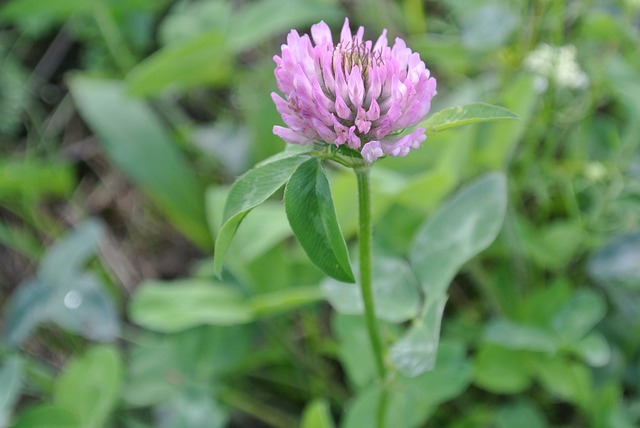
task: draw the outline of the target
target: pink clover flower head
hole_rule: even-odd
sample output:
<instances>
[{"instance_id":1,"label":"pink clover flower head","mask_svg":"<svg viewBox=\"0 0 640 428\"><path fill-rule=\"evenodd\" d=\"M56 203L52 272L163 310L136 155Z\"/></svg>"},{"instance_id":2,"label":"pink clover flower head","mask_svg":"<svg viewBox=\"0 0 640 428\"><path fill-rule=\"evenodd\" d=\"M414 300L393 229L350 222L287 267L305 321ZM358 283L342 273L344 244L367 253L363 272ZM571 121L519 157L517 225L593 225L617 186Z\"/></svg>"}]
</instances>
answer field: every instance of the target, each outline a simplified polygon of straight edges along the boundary
<instances>
[{"instance_id":1,"label":"pink clover flower head","mask_svg":"<svg viewBox=\"0 0 640 428\"><path fill-rule=\"evenodd\" d=\"M383 156L406 156L411 149L416 149L427 138L422 127L404 136L400 135L403 129L419 124L429 112L432 97L436 95L436 82L417 53L411 51L402 39L396 38L393 46L389 46L385 29L375 43L370 40L363 40L364 28L360 27L353 35L346 17L339 41L335 46L329 26L323 22L311 26L311 37L306 34L300 36L295 29L290 32L279 56L274 56L276 81L283 97L273 91L271 95L278 111L287 127L274 126L273 132L288 143L305 144L321 141L338 146L344 145L359 152L369 164Z\"/></svg>"}]
</instances>

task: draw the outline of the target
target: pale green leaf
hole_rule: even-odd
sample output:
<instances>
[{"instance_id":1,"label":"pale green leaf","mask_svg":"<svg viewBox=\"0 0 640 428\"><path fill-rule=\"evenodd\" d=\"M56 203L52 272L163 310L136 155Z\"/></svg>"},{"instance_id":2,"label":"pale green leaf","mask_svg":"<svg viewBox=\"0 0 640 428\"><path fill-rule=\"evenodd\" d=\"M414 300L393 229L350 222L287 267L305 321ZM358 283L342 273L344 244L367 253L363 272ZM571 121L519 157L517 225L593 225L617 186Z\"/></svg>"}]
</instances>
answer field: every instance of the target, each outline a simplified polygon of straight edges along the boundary
<instances>
[{"instance_id":1,"label":"pale green leaf","mask_svg":"<svg viewBox=\"0 0 640 428\"><path fill-rule=\"evenodd\" d=\"M75 416L83 428L99 428L104 426L119 397L123 374L123 364L116 348L112 346L100 345L89 349L86 354L76 357L69 362L61 376L57 379L54 390L54 403L61 408L68 411Z\"/></svg>"},{"instance_id":2,"label":"pale green leaf","mask_svg":"<svg viewBox=\"0 0 640 428\"><path fill-rule=\"evenodd\" d=\"M404 322L414 317L418 312L419 298L417 282L407 263L402 260L390 257L374 256L374 262L372 268L372 285L374 296L376 315L379 319L396 323ZM359 315L364 314L364 307L360 285L344 283L328 277L322 284L322 289L328 301L338 312L349 315ZM356 280L360 281L357 273Z\"/></svg>"},{"instance_id":3,"label":"pale green leaf","mask_svg":"<svg viewBox=\"0 0 640 428\"><path fill-rule=\"evenodd\" d=\"M301 428L334 428L335 426L332 417L329 404L326 400L316 399L307 405L302 416Z\"/></svg>"},{"instance_id":4,"label":"pale green leaf","mask_svg":"<svg viewBox=\"0 0 640 428\"><path fill-rule=\"evenodd\" d=\"M129 310L129 315L134 322L148 329L159 332L177 332L200 325L229 325L244 324L252 321L253 315L250 308L242 296L230 286L199 279L187 279L168 282L156 281L146 281L139 286L131 299Z\"/></svg>"},{"instance_id":5,"label":"pale green leaf","mask_svg":"<svg viewBox=\"0 0 640 428\"><path fill-rule=\"evenodd\" d=\"M77 76L71 80L71 92L81 115L99 138L102 147L110 161L126 176L145 191L158 205L175 225L197 244L204 248L211 247L211 237L208 231L204 210L203 191L193 169L161 121L143 101L130 98L126 94L121 82Z\"/></svg>"},{"instance_id":6,"label":"pale green leaf","mask_svg":"<svg viewBox=\"0 0 640 428\"><path fill-rule=\"evenodd\" d=\"M439 342L441 321L445 305L447 300L446 296L439 296L430 299L421 317L414 322L409 330L397 341L393 345L390 350L391 358L395 367L404 375L410 377L414 377L432 369L435 365Z\"/></svg>"},{"instance_id":7,"label":"pale green leaf","mask_svg":"<svg viewBox=\"0 0 640 428\"><path fill-rule=\"evenodd\" d=\"M516 119L519 117L509 110L502 107L483 103L474 103L461 106L448 108L432 115L419 125L425 129L427 133L434 132L439 132L444 130L469 124L506 119Z\"/></svg>"},{"instance_id":8,"label":"pale green leaf","mask_svg":"<svg viewBox=\"0 0 640 428\"><path fill-rule=\"evenodd\" d=\"M22 387L23 370L24 362L20 356L15 355L6 359L0 369L0 427L7 426L8 422L10 421L14 406L18 400Z\"/></svg>"},{"instance_id":9,"label":"pale green leaf","mask_svg":"<svg viewBox=\"0 0 640 428\"><path fill-rule=\"evenodd\" d=\"M415 236L410 254L411 265L427 296L437 296L444 294L450 282L463 264L490 245L500 231L506 210L507 198L506 178L502 173L492 173L484 176L456 194L453 198L419 229Z\"/></svg>"},{"instance_id":10,"label":"pale green leaf","mask_svg":"<svg viewBox=\"0 0 640 428\"><path fill-rule=\"evenodd\" d=\"M217 31L203 33L178 44L172 44L156 52L138 64L126 77L127 88L131 94L139 96L156 96L165 90L184 90L205 85L220 85L228 82L232 74L233 58L227 50L223 36Z\"/></svg>"}]
</instances>

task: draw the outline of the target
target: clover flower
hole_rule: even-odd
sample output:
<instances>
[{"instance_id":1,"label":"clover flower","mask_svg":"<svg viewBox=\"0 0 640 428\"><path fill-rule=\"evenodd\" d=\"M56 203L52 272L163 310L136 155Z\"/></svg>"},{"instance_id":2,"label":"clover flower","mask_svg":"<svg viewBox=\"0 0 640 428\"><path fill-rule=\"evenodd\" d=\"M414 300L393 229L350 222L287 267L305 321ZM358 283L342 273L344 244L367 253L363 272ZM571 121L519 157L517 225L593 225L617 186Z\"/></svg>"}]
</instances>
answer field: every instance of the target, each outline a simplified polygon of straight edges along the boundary
<instances>
[{"instance_id":1,"label":"clover flower","mask_svg":"<svg viewBox=\"0 0 640 428\"><path fill-rule=\"evenodd\" d=\"M284 122L289 127L274 126L273 132L288 143L305 144L321 141L338 146L346 146L360 153L366 162L371 163L383 156L406 156L411 149L418 148L426 138L424 128L417 128L405 136L401 135L404 129L418 124L429 112L432 97L436 94L436 82L417 53L411 51L402 38L396 38L393 46L389 47L385 29L374 45L371 40L363 40L364 28L360 27L353 36L346 17L339 41L335 46L328 25L322 21L311 28L311 38L306 34L301 36L294 29L289 33L286 44L282 45L281 57L274 56L277 84L284 98L274 92L272 98Z\"/></svg>"}]
</instances>

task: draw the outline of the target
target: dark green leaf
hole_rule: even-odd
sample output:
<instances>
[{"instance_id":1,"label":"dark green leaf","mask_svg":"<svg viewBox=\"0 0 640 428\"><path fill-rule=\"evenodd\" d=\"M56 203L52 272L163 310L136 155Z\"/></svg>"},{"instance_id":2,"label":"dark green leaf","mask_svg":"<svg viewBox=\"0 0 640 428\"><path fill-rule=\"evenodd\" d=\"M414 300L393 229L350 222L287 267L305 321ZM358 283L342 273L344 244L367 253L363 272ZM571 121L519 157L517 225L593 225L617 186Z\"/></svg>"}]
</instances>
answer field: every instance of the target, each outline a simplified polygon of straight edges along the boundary
<instances>
[{"instance_id":1,"label":"dark green leaf","mask_svg":"<svg viewBox=\"0 0 640 428\"><path fill-rule=\"evenodd\" d=\"M291 176L296 169L306 158L292 155L260 164L240 177L232 186L228 195L223 215L223 224L218 233L215 244L214 263L214 269L217 275L220 275L224 258L240 224L249 211L263 202L279 189Z\"/></svg>"},{"instance_id":2,"label":"dark green leaf","mask_svg":"<svg viewBox=\"0 0 640 428\"><path fill-rule=\"evenodd\" d=\"M344 238L338 224L330 190L329 183L319 160L314 158L307 161L298 167L287 184L285 191L285 210L290 224L296 237L312 262L328 275L338 280L346 282L355 282Z\"/></svg>"}]
</instances>

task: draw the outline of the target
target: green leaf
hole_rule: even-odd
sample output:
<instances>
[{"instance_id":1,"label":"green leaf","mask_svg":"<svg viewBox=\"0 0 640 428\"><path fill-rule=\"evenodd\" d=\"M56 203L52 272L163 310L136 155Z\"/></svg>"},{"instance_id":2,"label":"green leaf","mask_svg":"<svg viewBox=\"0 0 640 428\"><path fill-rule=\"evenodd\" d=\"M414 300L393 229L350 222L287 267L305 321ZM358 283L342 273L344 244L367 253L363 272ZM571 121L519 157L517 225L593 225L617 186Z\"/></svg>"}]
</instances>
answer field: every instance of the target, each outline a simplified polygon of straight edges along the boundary
<instances>
[{"instance_id":1,"label":"green leaf","mask_svg":"<svg viewBox=\"0 0 640 428\"><path fill-rule=\"evenodd\" d=\"M387 387L388 393L388 405L385 426L394 427L412 428L422 426L429 417L436 409L438 405L459 395L468 387L472 378L472 368L465 355L466 351L461 344L452 342L443 342L439 349L436 367L431 371L417 377L407 378L399 376L389 385L382 386L377 383L357 396L352 405L348 407L344 425L345 428L368 428L376 426L376 416L382 387Z\"/></svg>"},{"instance_id":2,"label":"green leaf","mask_svg":"<svg viewBox=\"0 0 640 428\"><path fill-rule=\"evenodd\" d=\"M172 90L184 90L204 85L221 85L228 82L232 74L233 57L227 50L223 36L217 31L211 31L177 44L172 44L156 52L140 63L127 75L126 80L127 88L131 94L138 96L155 96L167 89Z\"/></svg>"},{"instance_id":3,"label":"green leaf","mask_svg":"<svg viewBox=\"0 0 640 428\"><path fill-rule=\"evenodd\" d=\"M23 159L12 159L0 160L0 201L14 198L38 201L47 196L60 197L68 195L75 185L72 165L51 159L46 161L27 157Z\"/></svg>"},{"instance_id":4,"label":"green leaf","mask_svg":"<svg viewBox=\"0 0 640 428\"><path fill-rule=\"evenodd\" d=\"M73 278L82 271L82 267L90 258L94 256L105 234L105 226L100 220L94 219L88 219L59 239L47 250L40 264L38 271L39 278L57 284L63 284Z\"/></svg>"},{"instance_id":5,"label":"green leaf","mask_svg":"<svg viewBox=\"0 0 640 428\"><path fill-rule=\"evenodd\" d=\"M122 362L116 347L102 345L91 348L85 355L75 358L68 363L65 370L57 380L54 389L54 403L73 414L79 422L78 426L89 428L99 428L105 426L111 412L116 404L120 391L123 373Z\"/></svg>"},{"instance_id":6,"label":"green leaf","mask_svg":"<svg viewBox=\"0 0 640 428\"><path fill-rule=\"evenodd\" d=\"M475 356L475 370L474 383L483 389L496 394L516 394L524 391L532 384L531 376L527 356L524 352L507 348L484 343Z\"/></svg>"},{"instance_id":7,"label":"green leaf","mask_svg":"<svg viewBox=\"0 0 640 428\"><path fill-rule=\"evenodd\" d=\"M513 404L502 407L498 413L496 419L496 428L511 428L521 425L526 420L526 428L546 428L550 425L546 421L544 414L536 405L525 401L520 401Z\"/></svg>"},{"instance_id":8,"label":"green leaf","mask_svg":"<svg viewBox=\"0 0 640 428\"><path fill-rule=\"evenodd\" d=\"M208 231L204 210L203 192L197 178L187 160L167 130L149 107L142 101L128 97L121 82L95 79L77 76L71 80L71 92L82 116L99 138L102 147L110 161L126 176L145 191L157 204L172 222L194 242L204 248L211 247L211 237Z\"/></svg>"},{"instance_id":9,"label":"green leaf","mask_svg":"<svg viewBox=\"0 0 640 428\"><path fill-rule=\"evenodd\" d=\"M485 332L485 340L491 343L498 344L511 349L526 350L540 352L552 353L557 351L558 346L552 334L549 332L533 326L518 325L506 320L497 320L491 322L488 326Z\"/></svg>"},{"instance_id":10,"label":"green leaf","mask_svg":"<svg viewBox=\"0 0 640 428\"><path fill-rule=\"evenodd\" d=\"M27 280L20 284L17 290L10 298L7 308L5 335L8 344L18 345L25 341L40 322L52 321L69 331L81 334L92 340L107 341L115 339L120 333L119 317L112 297L107 293L101 280L91 273L82 272L83 265L93 256L104 234L104 224L94 219L89 219L77 226L75 230L64 235L45 253L40 266L37 278Z\"/></svg>"},{"instance_id":11,"label":"green leaf","mask_svg":"<svg viewBox=\"0 0 640 428\"><path fill-rule=\"evenodd\" d=\"M603 298L595 292L591 290L585 289L577 292L554 317L552 321L552 326L561 337L567 341L576 341L582 338L599 322L603 319L606 313L606 304Z\"/></svg>"},{"instance_id":12,"label":"green leaf","mask_svg":"<svg viewBox=\"0 0 640 428\"><path fill-rule=\"evenodd\" d=\"M592 383L592 376L589 368L581 363L567 360L557 357L546 360L541 360L536 367L538 378L545 389L558 397L571 403L576 404L586 410L592 401L592 397L595 392Z\"/></svg>"},{"instance_id":13,"label":"green leaf","mask_svg":"<svg viewBox=\"0 0 640 428\"><path fill-rule=\"evenodd\" d=\"M127 404L136 407L145 407L169 401L190 385L206 384L216 388L220 376L236 368L245 357L251 360L252 330L247 326L211 326L207 325L172 334L159 334L144 332L136 336L136 340L130 347L127 369L127 384L123 391L124 398Z\"/></svg>"},{"instance_id":14,"label":"green leaf","mask_svg":"<svg viewBox=\"0 0 640 428\"><path fill-rule=\"evenodd\" d=\"M211 391L197 384L186 385L181 389L166 402L158 406L158 414L156 422L156 426L169 427L173 428L192 427L223 428L229 425L227 424L229 416L227 409L222 407L213 397Z\"/></svg>"},{"instance_id":15,"label":"green leaf","mask_svg":"<svg viewBox=\"0 0 640 428\"><path fill-rule=\"evenodd\" d=\"M302 416L301 428L333 428L335 427L328 402L322 399L316 399L307 405Z\"/></svg>"},{"instance_id":16,"label":"green leaf","mask_svg":"<svg viewBox=\"0 0 640 428\"><path fill-rule=\"evenodd\" d=\"M24 361L20 356L15 355L6 359L0 370L0 427L4 427L8 425L15 405L19 397L22 387L22 382Z\"/></svg>"},{"instance_id":17,"label":"green leaf","mask_svg":"<svg viewBox=\"0 0 640 428\"><path fill-rule=\"evenodd\" d=\"M319 160L314 158L307 161L299 166L293 174L287 184L284 197L286 213L294 234L312 262L326 274L338 280L346 282L354 282L354 276L351 269L346 244L338 223L327 178Z\"/></svg>"},{"instance_id":18,"label":"green leaf","mask_svg":"<svg viewBox=\"0 0 640 428\"><path fill-rule=\"evenodd\" d=\"M14 0L9 2L0 9L0 20L5 22L8 21L28 21L36 15L40 14L49 20L61 22L70 18L75 14L89 11L91 7L91 3L83 0Z\"/></svg>"},{"instance_id":19,"label":"green leaf","mask_svg":"<svg viewBox=\"0 0 640 428\"><path fill-rule=\"evenodd\" d=\"M256 47L256 45L275 36L285 32L292 28L303 28L317 22L322 19L328 22L337 22L344 16L344 12L337 7L326 2L314 1L301 2L294 0L262 0L248 4L237 13L230 26L231 32L229 36L229 40L232 47L236 52Z\"/></svg>"},{"instance_id":20,"label":"green leaf","mask_svg":"<svg viewBox=\"0 0 640 428\"><path fill-rule=\"evenodd\" d=\"M372 269L372 285L377 318L382 320L397 323L406 321L414 317L418 312L419 306L418 284L406 261L390 257L374 256L374 261ZM364 306L360 287L356 284L348 284L328 277L322 284L322 289L327 299L336 311L348 315L359 315L364 314Z\"/></svg>"},{"instance_id":21,"label":"green leaf","mask_svg":"<svg viewBox=\"0 0 640 428\"><path fill-rule=\"evenodd\" d=\"M486 175L458 193L428 221L420 227L414 238L410 255L411 266L423 289L427 299L420 318L391 348L391 356L395 366L406 376L416 376L431 369L434 365L438 345L441 319L446 299L446 291L450 282L463 264L493 242L501 227L506 209L506 181L503 174L495 173Z\"/></svg>"},{"instance_id":22,"label":"green leaf","mask_svg":"<svg viewBox=\"0 0 640 428\"><path fill-rule=\"evenodd\" d=\"M610 363L612 355L611 349L605 336L598 332L592 332L571 346L571 350L581 357L586 363L593 367L603 367Z\"/></svg>"},{"instance_id":23,"label":"green leaf","mask_svg":"<svg viewBox=\"0 0 640 428\"><path fill-rule=\"evenodd\" d=\"M307 287L293 287L257 295L252 298L249 303L255 316L261 316L272 315L292 310L305 305L323 300L324 296L320 288L316 286L311 286Z\"/></svg>"},{"instance_id":24,"label":"green leaf","mask_svg":"<svg viewBox=\"0 0 640 428\"><path fill-rule=\"evenodd\" d=\"M390 351L391 358L395 367L404 375L408 377L414 377L432 369L435 365L439 342L441 321L445 305L447 300L446 296L441 296L429 299L428 303L421 317L413 323L411 327L404 336L394 343Z\"/></svg>"},{"instance_id":25,"label":"green leaf","mask_svg":"<svg viewBox=\"0 0 640 428\"><path fill-rule=\"evenodd\" d=\"M640 289L640 260L638 256L640 253L640 232L633 232L619 237L596 251L591 258L589 262L589 272L592 277L600 282L606 283L611 282L616 285L621 285L627 288L636 290Z\"/></svg>"},{"instance_id":26,"label":"green leaf","mask_svg":"<svg viewBox=\"0 0 640 428\"><path fill-rule=\"evenodd\" d=\"M483 103L474 103L461 106L448 108L432 115L419 125L425 129L427 133L434 132L439 132L444 130L469 124L506 119L516 119L519 117L512 112L502 107Z\"/></svg>"},{"instance_id":27,"label":"green leaf","mask_svg":"<svg viewBox=\"0 0 640 428\"><path fill-rule=\"evenodd\" d=\"M28 408L19 415L11 426L11 428L32 428L37 427L58 428L66 428L80 426L76 417L70 412L58 406L47 404L40 404Z\"/></svg>"},{"instance_id":28,"label":"green leaf","mask_svg":"<svg viewBox=\"0 0 640 428\"><path fill-rule=\"evenodd\" d=\"M193 279L186 279L168 282L156 281L145 281L137 289L132 297L129 309L129 315L134 322L153 331L168 333L182 331L200 325L232 325L248 323L253 319L251 309L240 294L227 285L213 283L207 280Z\"/></svg>"},{"instance_id":29,"label":"green leaf","mask_svg":"<svg viewBox=\"0 0 640 428\"><path fill-rule=\"evenodd\" d=\"M260 164L243 175L232 185L225 206L223 216L223 224L218 233L215 244L214 263L214 268L216 275L220 275L224 258L240 224L249 211L265 201L287 182L295 170L306 158L295 155L286 157Z\"/></svg>"},{"instance_id":30,"label":"green leaf","mask_svg":"<svg viewBox=\"0 0 640 428\"><path fill-rule=\"evenodd\" d=\"M506 179L502 173L492 173L484 176L456 194L451 200L420 228L414 239L410 255L411 265L427 296L439 296L445 293L449 283L462 265L493 242L501 228L506 211L507 197Z\"/></svg>"}]
</instances>

